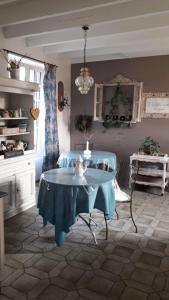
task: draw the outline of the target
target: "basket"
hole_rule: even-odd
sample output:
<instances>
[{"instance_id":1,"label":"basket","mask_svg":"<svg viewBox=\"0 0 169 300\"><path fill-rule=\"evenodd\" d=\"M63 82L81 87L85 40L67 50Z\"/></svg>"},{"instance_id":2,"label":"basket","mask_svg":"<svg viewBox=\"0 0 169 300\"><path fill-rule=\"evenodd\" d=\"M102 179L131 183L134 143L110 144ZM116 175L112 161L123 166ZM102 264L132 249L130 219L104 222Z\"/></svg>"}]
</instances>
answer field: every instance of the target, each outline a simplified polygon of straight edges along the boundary
<instances>
[{"instance_id":1,"label":"basket","mask_svg":"<svg viewBox=\"0 0 169 300\"><path fill-rule=\"evenodd\" d=\"M4 127L0 127L0 134L4 134L2 135L9 134L15 134L19 133L19 128L18 127L10 128Z\"/></svg>"}]
</instances>

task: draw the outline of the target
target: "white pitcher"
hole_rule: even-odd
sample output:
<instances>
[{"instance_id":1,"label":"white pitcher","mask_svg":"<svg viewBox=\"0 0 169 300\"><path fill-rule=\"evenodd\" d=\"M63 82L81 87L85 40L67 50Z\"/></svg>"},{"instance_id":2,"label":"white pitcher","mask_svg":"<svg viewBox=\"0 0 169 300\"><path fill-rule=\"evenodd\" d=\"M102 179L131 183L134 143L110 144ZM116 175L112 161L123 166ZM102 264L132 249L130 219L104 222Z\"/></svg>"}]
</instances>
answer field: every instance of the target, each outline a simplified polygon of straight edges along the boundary
<instances>
[{"instance_id":1,"label":"white pitcher","mask_svg":"<svg viewBox=\"0 0 169 300\"><path fill-rule=\"evenodd\" d=\"M83 160L81 156L79 156L79 157L76 161L75 169L74 169L76 177L77 176L83 176L83 175L85 172L87 168L88 167L84 167L83 164Z\"/></svg>"}]
</instances>

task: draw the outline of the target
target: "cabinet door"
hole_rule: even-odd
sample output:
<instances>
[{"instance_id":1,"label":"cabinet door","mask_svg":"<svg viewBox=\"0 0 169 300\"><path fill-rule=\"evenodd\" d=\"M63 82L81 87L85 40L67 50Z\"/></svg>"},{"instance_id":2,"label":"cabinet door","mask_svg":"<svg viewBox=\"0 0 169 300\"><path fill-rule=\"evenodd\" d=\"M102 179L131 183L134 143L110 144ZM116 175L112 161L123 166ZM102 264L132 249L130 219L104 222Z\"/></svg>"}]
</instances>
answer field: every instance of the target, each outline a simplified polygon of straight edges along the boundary
<instances>
[{"instance_id":1,"label":"cabinet door","mask_svg":"<svg viewBox=\"0 0 169 300\"><path fill-rule=\"evenodd\" d=\"M35 173L34 169L31 169L31 170L16 174L16 207L18 207L24 205L29 205L29 201L30 202L34 201L35 193Z\"/></svg>"},{"instance_id":2,"label":"cabinet door","mask_svg":"<svg viewBox=\"0 0 169 300\"><path fill-rule=\"evenodd\" d=\"M4 196L4 212L7 213L11 211L15 208L15 175L3 178L0 179L0 190L7 193L8 194L5 198Z\"/></svg>"}]
</instances>

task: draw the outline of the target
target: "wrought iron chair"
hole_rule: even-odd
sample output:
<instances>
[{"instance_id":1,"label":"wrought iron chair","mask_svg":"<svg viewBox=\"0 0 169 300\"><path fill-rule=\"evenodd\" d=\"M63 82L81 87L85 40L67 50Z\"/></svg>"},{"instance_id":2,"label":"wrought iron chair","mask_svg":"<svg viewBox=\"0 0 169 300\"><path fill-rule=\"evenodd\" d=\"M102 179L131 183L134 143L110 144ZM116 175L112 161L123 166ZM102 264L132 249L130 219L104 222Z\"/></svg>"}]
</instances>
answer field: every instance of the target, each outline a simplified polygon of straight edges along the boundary
<instances>
[{"instance_id":1,"label":"wrought iron chair","mask_svg":"<svg viewBox=\"0 0 169 300\"><path fill-rule=\"evenodd\" d=\"M139 169L139 167L133 166L132 165L133 170L132 174L132 178L130 178L131 182L130 187L130 192L129 194L121 190L116 180L115 181L113 184L114 185L115 193L115 199L117 203L129 203L130 205L130 214L133 224L135 228L135 232L137 233L138 231L137 226L134 219L132 210L133 198L133 191L134 193L137 178ZM119 219L119 215L117 211L117 208L115 208L116 216L117 214L117 219Z\"/></svg>"}]
</instances>

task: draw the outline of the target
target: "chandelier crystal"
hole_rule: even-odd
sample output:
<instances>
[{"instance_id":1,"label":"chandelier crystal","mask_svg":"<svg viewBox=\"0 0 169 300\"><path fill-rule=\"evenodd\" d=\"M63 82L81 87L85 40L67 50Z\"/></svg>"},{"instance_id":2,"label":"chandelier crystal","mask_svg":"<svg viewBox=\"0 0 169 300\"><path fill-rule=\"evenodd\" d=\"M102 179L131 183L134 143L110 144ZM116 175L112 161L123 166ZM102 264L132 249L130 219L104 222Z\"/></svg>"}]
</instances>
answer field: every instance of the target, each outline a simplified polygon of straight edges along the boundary
<instances>
[{"instance_id":1,"label":"chandelier crystal","mask_svg":"<svg viewBox=\"0 0 169 300\"><path fill-rule=\"evenodd\" d=\"M90 89L94 83L94 80L92 76L90 76L90 74L89 70L86 65L86 53L87 35L87 30L89 29L88 26L83 26L82 28L84 31L84 59L83 68L80 69L80 76L77 77L75 81L75 83L78 88L79 92L82 94L87 94Z\"/></svg>"}]
</instances>

